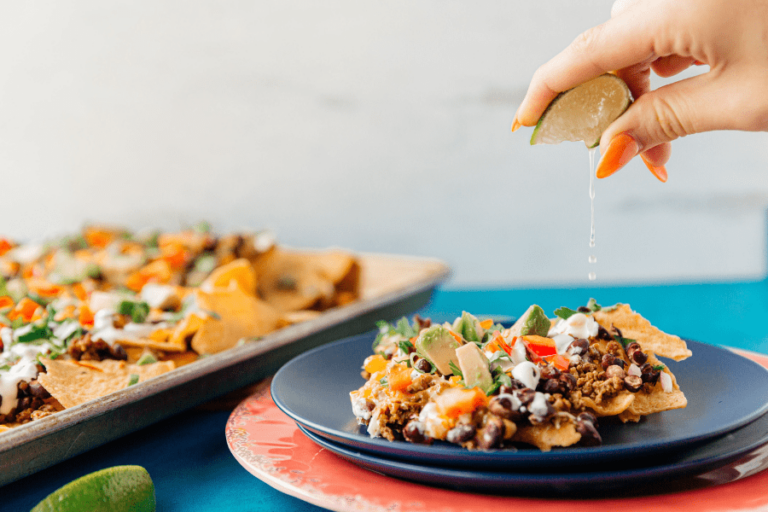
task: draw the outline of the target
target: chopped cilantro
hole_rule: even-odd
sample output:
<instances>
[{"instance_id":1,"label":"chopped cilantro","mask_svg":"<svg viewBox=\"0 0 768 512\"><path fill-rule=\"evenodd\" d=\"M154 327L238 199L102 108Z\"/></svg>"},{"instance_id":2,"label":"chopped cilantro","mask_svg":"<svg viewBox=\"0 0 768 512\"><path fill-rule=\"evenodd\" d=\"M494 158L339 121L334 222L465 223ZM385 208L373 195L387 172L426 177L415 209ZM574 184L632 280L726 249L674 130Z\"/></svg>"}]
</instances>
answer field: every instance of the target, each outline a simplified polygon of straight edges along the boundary
<instances>
[{"instance_id":1,"label":"chopped cilantro","mask_svg":"<svg viewBox=\"0 0 768 512\"><path fill-rule=\"evenodd\" d=\"M204 234L212 232L211 231L211 227L209 223L205 221L200 221L202 222L198 222L194 227L193 225L193 230L198 233Z\"/></svg>"},{"instance_id":2,"label":"chopped cilantro","mask_svg":"<svg viewBox=\"0 0 768 512\"><path fill-rule=\"evenodd\" d=\"M596 301L594 298L590 298L588 302L586 307L592 311L592 312L596 312L601 310L602 308Z\"/></svg>"},{"instance_id":3,"label":"chopped cilantro","mask_svg":"<svg viewBox=\"0 0 768 512\"><path fill-rule=\"evenodd\" d=\"M52 338L53 334L50 328L46 325L33 325L31 330L25 333L18 336L17 341L21 343L27 343L35 341L41 339L47 339Z\"/></svg>"},{"instance_id":4,"label":"chopped cilantro","mask_svg":"<svg viewBox=\"0 0 768 512\"><path fill-rule=\"evenodd\" d=\"M556 316L564 320L566 320L578 312L576 311L566 307L562 307L555 310L554 313Z\"/></svg>"},{"instance_id":5,"label":"chopped cilantro","mask_svg":"<svg viewBox=\"0 0 768 512\"><path fill-rule=\"evenodd\" d=\"M4 364L6 365L0 365L0 371L5 371L10 370L10 365Z\"/></svg>"},{"instance_id":6,"label":"chopped cilantro","mask_svg":"<svg viewBox=\"0 0 768 512\"><path fill-rule=\"evenodd\" d=\"M152 364L157 363L157 359L152 355L148 353L142 355L136 364L140 366Z\"/></svg>"},{"instance_id":7,"label":"chopped cilantro","mask_svg":"<svg viewBox=\"0 0 768 512\"><path fill-rule=\"evenodd\" d=\"M455 375L463 379L463 374L458 366L452 361L449 361L449 366L452 371L453 375Z\"/></svg>"},{"instance_id":8,"label":"chopped cilantro","mask_svg":"<svg viewBox=\"0 0 768 512\"><path fill-rule=\"evenodd\" d=\"M634 343L637 341L629 338L625 338L617 335L612 334L613 338L622 345L625 350L629 344Z\"/></svg>"},{"instance_id":9,"label":"chopped cilantro","mask_svg":"<svg viewBox=\"0 0 768 512\"><path fill-rule=\"evenodd\" d=\"M418 335L418 330L412 326L406 317L402 317L397 323L394 329L395 332L408 339Z\"/></svg>"},{"instance_id":10,"label":"chopped cilantro","mask_svg":"<svg viewBox=\"0 0 768 512\"><path fill-rule=\"evenodd\" d=\"M205 310L205 313L209 315L211 317L216 320L221 320L221 316L216 312L212 310Z\"/></svg>"},{"instance_id":11,"label":"chopped cilantro","mask_svg":"<svg viewBox=\"0 0 768 512\"><path fill-rule=\"evenodd\" d=\"M661 364L657 364L659 365L655 365L651 367L655 370L656 370L660 371L665 369L666 368L665 365Z\"/></svg>"},{"instance_id":12,"label":"chopped cilantro","mask_svg":"<svg viewBox=\"0 0 768 512\"><path fill-rule=\"evenodd\" d=\"M146 319L150 311L149 305L145 302L135 302L128 300L124 300L118 305L117 312L122 315L129 315L134 323L143 323Z\"/></svg>"},{"instance_id":13,"label":"chopped cilantro","mask_svg":"<svg viewBox=\"0 0 768 512\"><path fill-rule=\"evenodd\" d=\"M404 340L406 341L402 341L398 342L398 346L401 351L406 355L410 353L411 349L415 349L414 345L408 340Z\"/></svg>"},{"instance_id":14,"label":"chopped cilantro","mask_svg":"<svg viewBox=\"0 0 768 512\"><path fill-rule=\"evenodd\" d=\"M139 375L137 374L130 374L129 379L128 386L131 386L137 384L139 381Z\"/></svg>"}]
</instances>

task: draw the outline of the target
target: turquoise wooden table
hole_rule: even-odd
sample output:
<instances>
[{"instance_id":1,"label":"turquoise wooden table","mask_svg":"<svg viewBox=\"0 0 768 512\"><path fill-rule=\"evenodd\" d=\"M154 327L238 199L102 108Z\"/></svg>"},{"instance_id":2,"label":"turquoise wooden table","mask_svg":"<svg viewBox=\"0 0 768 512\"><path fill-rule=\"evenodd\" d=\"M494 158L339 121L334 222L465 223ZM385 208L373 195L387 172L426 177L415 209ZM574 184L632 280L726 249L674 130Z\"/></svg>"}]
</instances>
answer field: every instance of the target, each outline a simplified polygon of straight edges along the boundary
<instances>
[{"instance_id":1,"label":"turquoise wooden table","mask_svg":"<svg viewBox=\"0 0 768 512\"><path fill-rule=\"evenodd\" d=\"M254 477L237 463L226 446L224 431L229 414L227 410L193 410L176 416L50 468L0 489L0 511L27 511L53 490L82 475L114 465L135 464L145 467L153 478L159 511L304 511L321 509L278 492ZM573 307L585 303L591 296L604 305L620 302L628 303L663 330L703 342L768 353L768 280L755 282L576 288L458 290L439 290L431 302L420 314L424 316L449 317L466 310L479 314L518 316L531 303L537 303L549 312L563 305Z\"/></svg>"}]
</instances>

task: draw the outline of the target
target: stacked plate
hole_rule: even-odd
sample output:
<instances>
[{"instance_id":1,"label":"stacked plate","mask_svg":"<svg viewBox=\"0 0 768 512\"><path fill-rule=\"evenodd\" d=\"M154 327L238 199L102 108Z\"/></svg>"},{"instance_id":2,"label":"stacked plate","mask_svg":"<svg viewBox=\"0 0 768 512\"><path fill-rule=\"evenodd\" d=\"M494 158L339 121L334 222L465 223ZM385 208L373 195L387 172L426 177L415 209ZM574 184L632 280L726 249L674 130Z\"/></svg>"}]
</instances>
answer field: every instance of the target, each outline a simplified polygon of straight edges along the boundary
<instances>
[{"instance_id":1,"label":"stacked plate","mask_svg":"<svg viewBox=\"0 0 768 512\"><path fill-rule=\"evenodd\" d=\"M429 484L475 491L557 495L602 491L636 490L647 484L704 473L738 460L768 443L768 371L763 367L726 349L689 341L693 356L686 361L668 364L688 399L688 408L651 415L636 424L602 421L599 430L604 442L600 447L575 447L542 452L534 448L521 447L492 451L469 451L448 443L421 445L369 437L364 427L358 425L352 412L348 393L365 384L360 374L362 362L370 354L375 332L342 340L305 353L285 365L274 377L271 390L274 403L296 422L303 432L316 443L363 468L396 477Z\"/></svg>"}]
</instances>

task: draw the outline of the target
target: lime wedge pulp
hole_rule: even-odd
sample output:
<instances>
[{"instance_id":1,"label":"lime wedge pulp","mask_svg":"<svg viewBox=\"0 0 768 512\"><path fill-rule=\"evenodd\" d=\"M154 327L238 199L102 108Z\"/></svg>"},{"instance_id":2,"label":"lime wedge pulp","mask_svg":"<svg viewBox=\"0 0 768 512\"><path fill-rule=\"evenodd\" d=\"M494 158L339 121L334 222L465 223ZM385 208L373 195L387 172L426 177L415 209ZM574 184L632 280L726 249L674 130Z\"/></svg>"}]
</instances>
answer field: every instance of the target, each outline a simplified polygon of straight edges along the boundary
<instances>
[{"instance_id":1,"label":"lime wedge pulp","mask_svg":"<svg viewBox=\"0 0 768 512\"><path fill-rule=\"evenodd\" d=\"M531 138L531 144L557 144L564 141L584 141L587 147L596 147L599 143L603 131L628 108L632 101L630 90L622 79L612 74L604 74L560 94L551 102L537 123Z\"/></svg>"},{"instance_id":2,"label":"lime wedge pulp","mask_svg":"<svg viewBox=\"0 0 768 512\"><path fill-rule=\"evenodd\" d=\"M153 482L145 468L138 466L115 466L91 473L73 481L53 492L33 508L31 512L73 512L77 511L102 512L155 512L155 494Z\"/></svg>"}]
</instances>

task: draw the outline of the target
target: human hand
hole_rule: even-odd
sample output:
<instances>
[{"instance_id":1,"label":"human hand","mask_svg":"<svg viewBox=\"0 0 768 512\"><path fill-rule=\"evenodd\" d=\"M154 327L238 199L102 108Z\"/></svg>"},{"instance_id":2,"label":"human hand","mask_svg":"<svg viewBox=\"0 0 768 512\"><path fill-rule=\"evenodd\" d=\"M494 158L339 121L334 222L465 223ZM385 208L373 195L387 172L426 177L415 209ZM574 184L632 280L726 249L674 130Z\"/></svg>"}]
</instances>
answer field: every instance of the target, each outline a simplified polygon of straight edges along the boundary
<instances>
[{"instance_id":1,"label":"human hand","mask_svg":"<svg viewBox=\"0 0 768 512\"><path fill-rule=\"evenodd\" d=\"M651 172L662 182L667 180L666 164L670 156L670 141L686 135L714 130L768 131L768 0L617 0L612 7L612 19L581 34L567 48L536 71L525 97L516 114L512 129L534 125L557 94L613 69L628 85L635 99L629 109L606 129L600 141L602 157L596 172L598 179L610 176L639 154ZM694 64L710 65L709 72L664 86L654 91L650 91L650 70L663 77L676 75Z\"/></svg>"}]
</instances>

